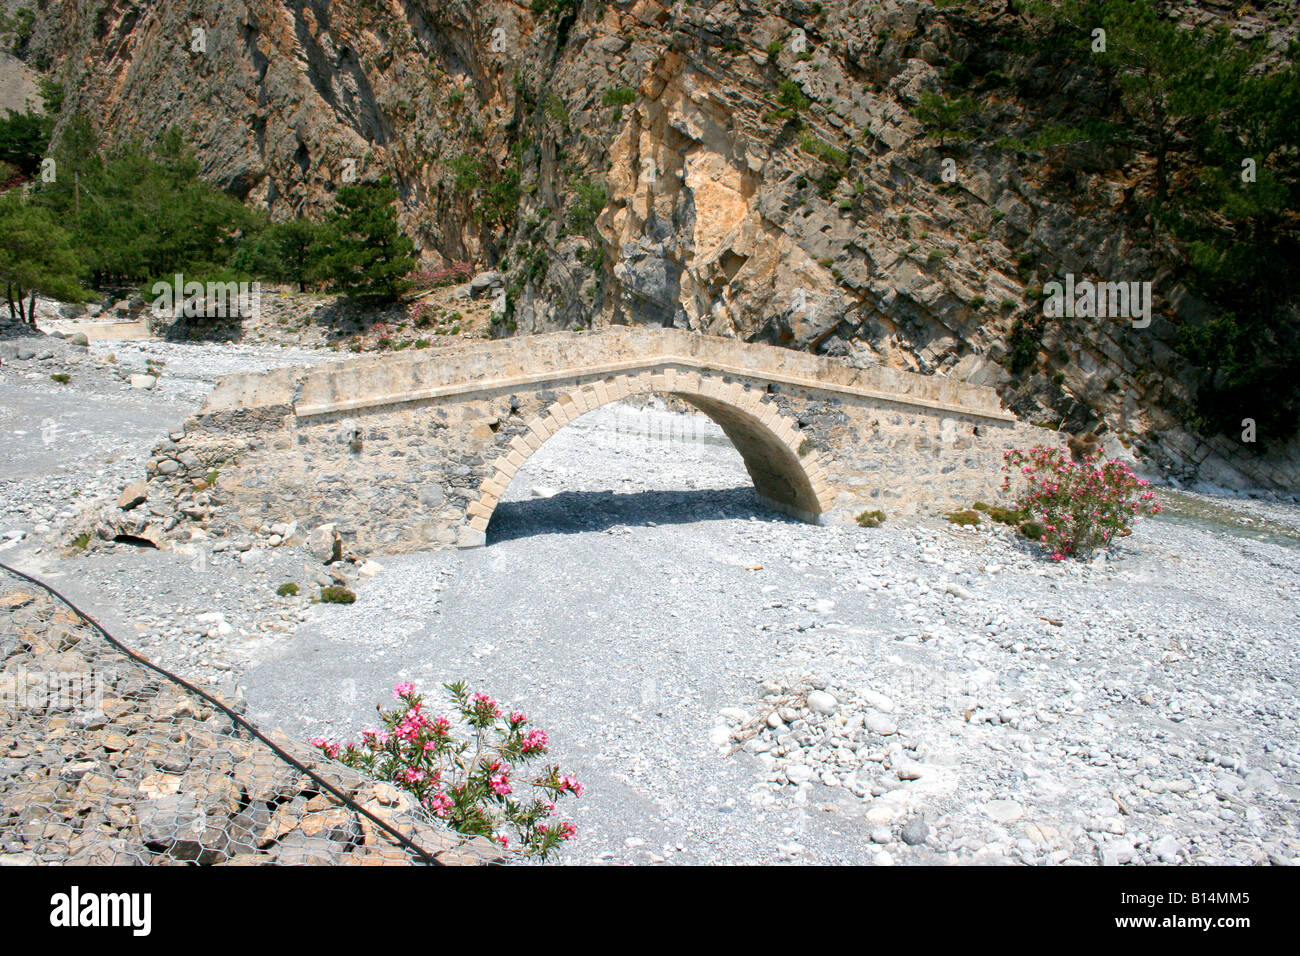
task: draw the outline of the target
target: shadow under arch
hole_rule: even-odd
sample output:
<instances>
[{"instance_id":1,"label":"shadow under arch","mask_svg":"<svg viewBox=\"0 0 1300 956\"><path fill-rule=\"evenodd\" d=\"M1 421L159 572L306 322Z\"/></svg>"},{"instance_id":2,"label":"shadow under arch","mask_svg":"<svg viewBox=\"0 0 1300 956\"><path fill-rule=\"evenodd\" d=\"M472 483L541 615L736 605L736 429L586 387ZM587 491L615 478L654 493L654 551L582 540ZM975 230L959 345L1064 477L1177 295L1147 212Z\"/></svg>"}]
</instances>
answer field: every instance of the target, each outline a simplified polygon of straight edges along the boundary
<instances>
[{"instance_id":1,"label":"shadow under arch","mask_svg":"<svg viewBox=\"0 0 1300 956\"><path fill-rule=\"evenodd\" d=\"M502 501L495 510L486 534L486 545L490 545L545 534L568 534L602 532L617 526L643 527L652 522L656 525L689 524L735 518L750 518L768 522L789 522L795 520L768 509L751 486L716 489L617 491L563 491L547 497Z\"/></svg>"},{"instance_id":2,"label":"shadow under arch","mask_svg":"<svg viewBox=\"0 0 1300 956\"><path fill-rule=\"evenodd\" d=\"M768 507L808 523L820 523L820 516L829 510L834 499L817 451L806 443L799 430L763 392L733 380L702 373L670 378L660 375L610 376L601 382L583 385L559 397L528 423L523 433L513 436L494 464L491 477L482 484L479 497L469 508L469 527L485 534L498 502L520 467L551 437L570 422L602 406L634 396L658 393L670 395L690 404L716 423L739 453L759 498ZM679 377L686 377L689 388L675 387Z\"/></svg>"}]
</instances>

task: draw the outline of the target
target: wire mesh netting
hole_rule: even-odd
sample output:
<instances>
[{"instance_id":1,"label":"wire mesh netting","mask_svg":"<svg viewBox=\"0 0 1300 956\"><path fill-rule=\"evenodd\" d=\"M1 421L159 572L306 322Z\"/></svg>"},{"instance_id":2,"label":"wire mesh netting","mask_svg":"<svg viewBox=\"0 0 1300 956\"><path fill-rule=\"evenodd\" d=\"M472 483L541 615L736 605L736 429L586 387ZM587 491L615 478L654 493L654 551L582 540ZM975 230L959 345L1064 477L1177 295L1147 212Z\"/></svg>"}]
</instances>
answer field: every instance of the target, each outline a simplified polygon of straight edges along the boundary
<instances>
[{"instance_id":1,"label":"wire mesh netting","mask_svg":"<svg viewBox=\"0 0 1300 956\"><path fill-rule=\"evenodd\" d=\"M473 864L496 859L496 850L484 840L468 841L429 818L408 795L387 783L371 780L279 735L264 736L242 718L240 702L224 701L136 658L38 582L0 566L0 863L60 863L102 865L181 864Z\"/></svg>"}]
</instances>

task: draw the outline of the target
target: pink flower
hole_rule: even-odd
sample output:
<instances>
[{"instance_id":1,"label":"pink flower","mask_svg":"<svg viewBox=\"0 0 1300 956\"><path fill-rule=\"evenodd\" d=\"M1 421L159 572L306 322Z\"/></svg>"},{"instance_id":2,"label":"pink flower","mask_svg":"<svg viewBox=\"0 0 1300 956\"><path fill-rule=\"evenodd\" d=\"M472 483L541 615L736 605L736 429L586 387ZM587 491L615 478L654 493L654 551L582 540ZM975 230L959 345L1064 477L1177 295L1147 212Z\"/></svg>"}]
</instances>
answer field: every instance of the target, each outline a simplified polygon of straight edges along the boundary
<instances>
[{"instance_id":1,"label":"pink flower","mask_svg":"<svg viewBox=\"0 0 1300 956\"><path fill-rule=\"evenodd\" d=\"M435 793L426 798L425 803L428 809L440 817L446 817L454 805L450 797L443 793Z\"/></svg>"},{"instance_id":2,"label":"pink flower","mask_svg":"<svg viewBox=\"0 0 1300 956\"><path fill-rule=\"evenodd\" d=\"M548 744L548 738L546 733L539 729L535 729L528 732L524 737L521 746L521 752L527 754L538 752L545 752Z\"/></svg>"},{"instance_id":3,"label":"pink flower","mask_svg":"<svg viewBox=\"0 0 1300 956\"><path fill-rule=\"evenodd\" d=\"M409 682L403 682L395 685L393 692L395 698L400 699L414 693L414 685Z\"/></svg>"},{"instance_id":4,"label":"pink flower","mask_svg":"<svg viewBox=\"0 0 1300 956\"><path fill-rule=\"evenodd\" d=\"M424 729L429 727L430 723L418 706L411 706L403 716L397 726L394 728L394 732L399 739L409 742L414 742Z\"/></svg>"},{"instance_id":5,"label":"pink flower","mask_svg":"<svg viewBox=\"0 0 1300 956\"><path fill-rule=\"evenodd\" d=\"M577 834L576 826L570 822L565 821L558 824L557 829L561 840L566 841L571 839ZM550 830L547 824L537 824L538 833L544 837L548 835Z\"/></svg>"},{"instance_id":6,"label":"pink flower","mask_svg":"<svg viewBox=\"0 0 1300 956\"><path fill-rule=\"evenodd\" d=\"M425 772L421 770L411 767L404 769L396 774L396 779L404 783L411 784L416 784L423 781L426 776Z\"/></svg>"},{"instance_id":7,"label":"pink flower","mask_svg":"<svg viewBox=\"0 0 1300 956\"><path fill-rule=\"evenodd\" d=\"M328 757L332 759L336 758L340 750L340 744L329 741L319 737L309 739L308 744L322 750Z\"/></svg>"}]
</instances>

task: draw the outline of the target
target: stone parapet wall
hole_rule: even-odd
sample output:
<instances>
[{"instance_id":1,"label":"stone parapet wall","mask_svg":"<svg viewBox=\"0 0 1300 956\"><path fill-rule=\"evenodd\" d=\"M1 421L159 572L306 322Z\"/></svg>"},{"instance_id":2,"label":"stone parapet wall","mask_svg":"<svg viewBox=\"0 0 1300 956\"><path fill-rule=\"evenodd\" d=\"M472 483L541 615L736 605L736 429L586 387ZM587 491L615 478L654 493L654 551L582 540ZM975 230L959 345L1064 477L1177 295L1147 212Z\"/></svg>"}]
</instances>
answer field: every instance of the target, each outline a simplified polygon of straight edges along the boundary
<instances>
[{"instance_id":1,"label":"stone parapet wall","mask_svg":"<svg viewBox=\"0 0 1300 956\"><path fill-rule=\"evenodd\" d=\"M547 380L588 368L598 375L668 363L675 359L693 368L711 368L764 380L806 382L825 389L854 389L890 396L899 401L913 401L1005 416L995 390L940 376L924 375L881 367L857 368L839 360L792 350L673 330L615 326L593 331L553 333L501 340L472 342L435 349L373 357L307 369L292 368L230 376L221 381L200 414L269 406L293 406L298 415L330 410L349 410L424 397L426 391L449 387L460 393L476 386L531 384L517 380L538 376Z\"/></svg>"}]
</instances>

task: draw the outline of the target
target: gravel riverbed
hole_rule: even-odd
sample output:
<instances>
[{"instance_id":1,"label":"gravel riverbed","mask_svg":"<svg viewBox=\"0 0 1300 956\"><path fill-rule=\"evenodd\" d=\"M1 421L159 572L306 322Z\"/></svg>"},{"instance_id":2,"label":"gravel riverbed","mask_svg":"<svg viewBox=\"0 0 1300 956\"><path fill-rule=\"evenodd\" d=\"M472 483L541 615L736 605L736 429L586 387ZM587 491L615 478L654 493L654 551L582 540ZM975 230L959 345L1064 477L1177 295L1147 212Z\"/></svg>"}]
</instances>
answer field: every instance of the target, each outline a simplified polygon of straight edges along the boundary
<instances>
[{"instance_id":1,"label":"gravel riverbed","mask_svg":"<svg viewBox=\"0 0 1300 956\"><path fill-rule=\"evenodd\" d=\"M0 472L0 559L47 578L156 660L217 685L244 685L253 718L295 736L349 737L374 724L374 707L400 679L430 691L456 678L528 712L550 735L554 757L589 787L565 808L580 830L567 862L812 863L1288 863L1300 857L1300 728L1297 723L1300 508L1290 503L1179 495L1179 515L1145 521L1102 560L1052 565L1004 529L960 530L934 519L869 529L810 527L764 510L752 492L739 457L708 420L655 407L609 406L569 426L527 462L498 509L483 550L372 557L382 569L359 584L354 606L310 604L312 558L298 547L215 550L212 540L168 552L118 546L83 556L64 555L47 537L86 501L108 499L140 474L150 448L197 406L217 373L334 356L254 347L114 343L118 364L165 360L155 389L132 389L91 354L5 362L0 369L0 437L13 449ZM305 585L297 599L274 595L285 580ZM67 385L49 379L55 366L70 370ZM58 422L49 441L40 434L43 419Z\"/></svg>"}]
</instances>

